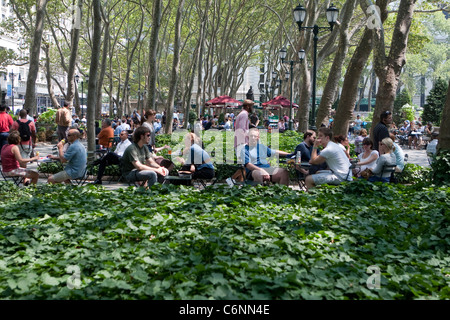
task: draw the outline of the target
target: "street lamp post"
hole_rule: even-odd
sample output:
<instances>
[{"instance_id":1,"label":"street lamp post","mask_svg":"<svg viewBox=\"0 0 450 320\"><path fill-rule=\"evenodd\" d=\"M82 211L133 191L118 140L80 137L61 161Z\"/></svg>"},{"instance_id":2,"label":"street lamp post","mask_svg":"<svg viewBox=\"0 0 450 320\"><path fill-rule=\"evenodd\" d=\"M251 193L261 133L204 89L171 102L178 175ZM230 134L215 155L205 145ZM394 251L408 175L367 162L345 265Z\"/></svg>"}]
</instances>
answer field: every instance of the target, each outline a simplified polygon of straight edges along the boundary
<instances>
[{"instance_id":1,"label":"street lamp post","mask_svg":"<svg viewBox=\"0 0 450 320\"><path fill-rule=\"evenodd\" d=\"M11 80L11 103L12 103L11 108L13 115L14 113L14 83L14 79L17 74L14 74L14 72L12 69L9 75L9 76ZM20 82L21 78L20 73L18 79Z\"/></svg>"},{"instance_id":2,"label":"street lamp post","mask_svg":"<svg viewBox=\"0 0 450 320\"><path fill-rule=\"evenodd\" d=\"M75 76L75 81L77 85L77 89L78 89L78 85L80 76L78 75Z\"/></svg>"},{"instance_id":3,"label":"street lamp post","mask_svg":"<svg viewBox=\"0 0 450 320\"><path fill-rule=\"evenodd\" d=\"M272 77L273 85L271 86L272 92L272 99L274 98L276 83L277 72L273 71L272 73Z\"/></svg>"},{"instance_id":4,"label":"street lamp post","mask_svg":"<svg viewBox=\"0 0 450 320\"><path fill-rule=\"evenodd\" d=\"M287 81L290 77L290 107L289 126L289 130L292 130L293 126L293 68L294 64L298 63L302 63L305 57L305 51L302 49L298 51L298 55L299 59L298 61L290 60L292 61L285 61L286 56L287 52L286 48L282 48L279 53L279 56L282 62L290 65L290 72L286 72L285 76Z\"/></svg>"},{"instance_id":5,"label":"street lamp post","mask_svg":"<svg viewBox=\"0 0 450 320\"><path fill-rule=\"evenodd\" d=\"M310 27L306 26L302 26L306 16L306 10L303 6L299 4L293 11L294 17L300 31L304 30L313 31L314 38L313 39L314 46L313 51L313 72L312 95L312 106L310 116L310 127L312 130L316 130L315 123L316 87L317 60L317 49L318 35L321 30L325 30L332 31L335 23L337 20L339 11L332 3L326 11L326 16L330 26L326 27L320 27L316 25Z\"/></svg>"}]
</instances>

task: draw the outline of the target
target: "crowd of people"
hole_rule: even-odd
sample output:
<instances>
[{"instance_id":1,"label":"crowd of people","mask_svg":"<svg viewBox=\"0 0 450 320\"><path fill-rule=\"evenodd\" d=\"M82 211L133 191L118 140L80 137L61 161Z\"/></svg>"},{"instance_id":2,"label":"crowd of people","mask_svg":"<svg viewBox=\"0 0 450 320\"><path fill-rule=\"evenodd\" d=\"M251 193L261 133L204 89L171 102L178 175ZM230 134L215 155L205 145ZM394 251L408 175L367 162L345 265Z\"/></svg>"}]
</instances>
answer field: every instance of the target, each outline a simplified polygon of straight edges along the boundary
<instances>
[{"instance_id":1,"label":"crowd of people","mask_svg":"<svg viewBox=\"0 0 450 320\"><path fill-rule=\"evenodd\" d=\"M304 180L308 189L323 184L337 184L357 178L367 178L371 181L389 181L390 175L382 172L385 165L396 165L396 171L401 172L404 167L404 151L395 141L399 138L395 135L406 132L415 132L415 123L406 121L400 130L393 127L391 111L383 112L380 116L380 121L373 129L371 137L358 114L351 131L356 135L355 142L356 159L352 159L350 152L350 143L347 135L333 135L332 126L322 127L316 131L305 131L303 141L293 150L285 151L275 150L260 143L259 119L253 109L254 101L246 99L240 112L236 116L232 113L227 114L223 129L234 131L234 147L238 161L245 167L246 179L262 184L269 182L289 185L289 173L287 169L270 166L268 159L274 156L291 159L300 153L302 162L308 166L295 165L297 177ZM120 164L123 176L128 182L143 181L148 185L162 181L176 165L170 160L157 155L161 150L170 149L169 145L156 146L156 135L160 132L165 116L157 118L155 110L147 110L141 115L135 110L132 115L112 119L106 118L101 121L101 125L96 125L97 150L101 156L93 164L100 166L94 184L101 184L107 166ZM32 153L36 143L36 128L34 121L30 121L26 110L21 109L18 121L13 121L10 115L5 112L5 106L0 106L0 143L3 174L9 175L22 175L26 184L37 182L38 173L25 167L28 163L39 159ZM55 117L58 138L57 155L48 156L50 160L58 161L65 164L62 171L49 176L48 183L67 183L86 174L86 150L80 141L86 135L85 120L72 115L69 104L65 103L57 112ZM194 178L210 179L215 176L211 157L204 149L197 132L217 127L217 117L205 119L200 119L185 137L185 147L181 156L175 159L183 166L180 171L192 174ZM430 148L436 147L437 139L430 124L423 128L424 135L431 135ZM410 136L409 143L414 145L420 142ZM115 149L110 149L114 143Z\"/></svg>"}]
</instances>

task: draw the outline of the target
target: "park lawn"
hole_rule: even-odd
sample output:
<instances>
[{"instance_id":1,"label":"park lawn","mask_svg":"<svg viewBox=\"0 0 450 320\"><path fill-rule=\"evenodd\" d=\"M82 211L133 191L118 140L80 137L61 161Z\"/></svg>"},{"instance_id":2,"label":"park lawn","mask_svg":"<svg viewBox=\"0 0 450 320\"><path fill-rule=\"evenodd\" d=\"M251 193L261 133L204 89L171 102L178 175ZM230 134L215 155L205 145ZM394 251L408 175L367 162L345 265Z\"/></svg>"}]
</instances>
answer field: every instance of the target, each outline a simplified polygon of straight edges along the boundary
<instances>
[{"instance_id":1,"label":"park lawn","mask_svg":"<svg viewBox=\"0 0 450 320\"><path fill-rule=\"evenodd\" d=\"M450 299L450 187L433 188L417 185L372 184L365 181L356 181L338 187L324 187L307 194L281 186L232 188L220 185L200 190L191 187L156 185L147 190L130 188L111 191L92 185L82 187L41 185L18 189L11 184L0 184L0 270L0 299L296 299Z\"/></svg>"}]
</instances>

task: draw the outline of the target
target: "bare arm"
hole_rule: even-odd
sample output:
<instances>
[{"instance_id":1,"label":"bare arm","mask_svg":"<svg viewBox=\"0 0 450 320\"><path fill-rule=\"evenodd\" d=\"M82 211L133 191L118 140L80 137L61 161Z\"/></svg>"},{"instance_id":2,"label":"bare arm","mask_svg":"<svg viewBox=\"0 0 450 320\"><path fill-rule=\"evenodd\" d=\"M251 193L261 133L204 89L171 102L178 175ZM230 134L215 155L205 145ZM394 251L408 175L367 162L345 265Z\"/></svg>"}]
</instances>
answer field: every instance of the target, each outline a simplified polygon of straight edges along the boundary
<instances>
[{"instance_id":1,"label":"bare arm","mask_svg":"<svg viewBox=\"0 0 450 320\"><path fill-rule=\"evenodd\" d=\"M23 168L25 168L27 163L33 161L38 160L39 158L38 156L28 159L23 159L21 156L18 146L14 146L11 150L11 151L14 155L16 160L18 161L20 166Z\"/></svg>"}]
</instances>

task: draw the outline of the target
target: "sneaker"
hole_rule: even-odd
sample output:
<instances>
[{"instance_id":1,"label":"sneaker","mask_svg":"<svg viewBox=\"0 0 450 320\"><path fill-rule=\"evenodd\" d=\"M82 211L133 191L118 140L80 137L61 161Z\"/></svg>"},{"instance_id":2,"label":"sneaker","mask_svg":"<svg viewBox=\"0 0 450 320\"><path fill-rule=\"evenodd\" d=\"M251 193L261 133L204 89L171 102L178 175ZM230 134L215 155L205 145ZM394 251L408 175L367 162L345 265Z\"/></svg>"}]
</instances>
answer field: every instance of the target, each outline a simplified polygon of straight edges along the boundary
<instances>
[{"instance_id":1,"label":"sneaker","mask_svg":"<svg viewBox=\"0 0 450 320\"><path fill-rule=\"evenodd\" d=\"M102 185L102 180L100 180L96 179L92 184L98 185Z\"/></svg>"}]
</instances>

